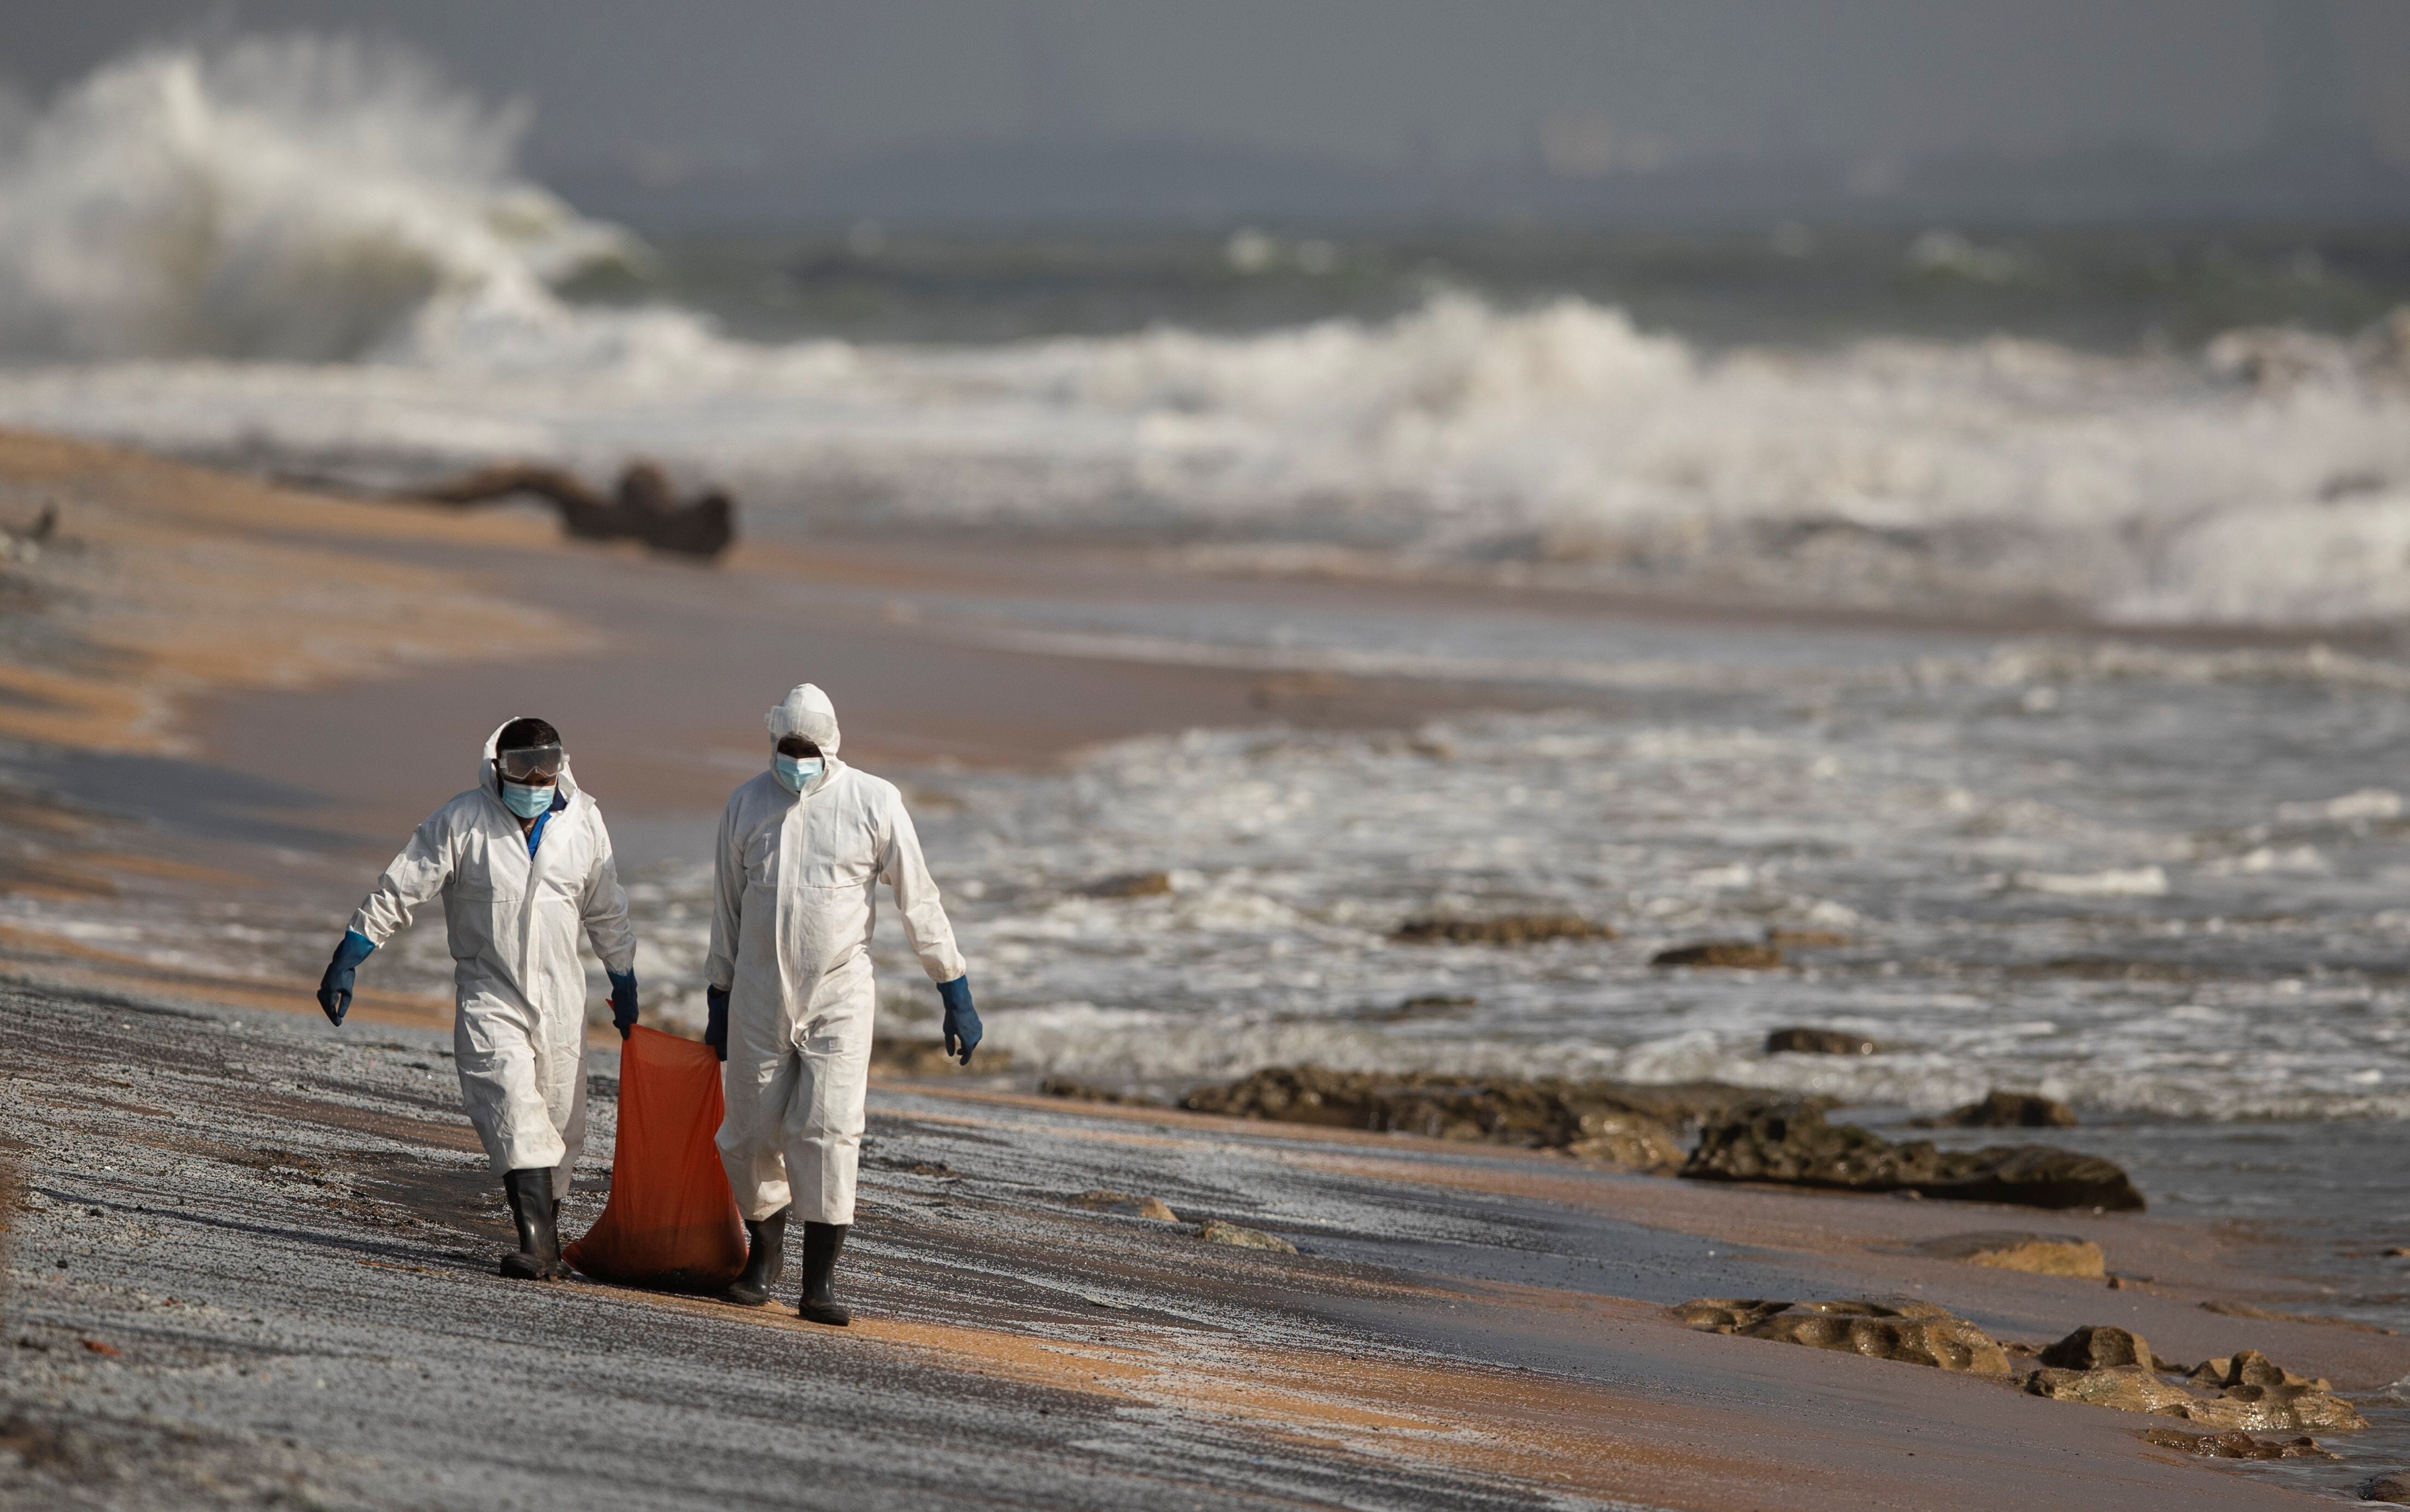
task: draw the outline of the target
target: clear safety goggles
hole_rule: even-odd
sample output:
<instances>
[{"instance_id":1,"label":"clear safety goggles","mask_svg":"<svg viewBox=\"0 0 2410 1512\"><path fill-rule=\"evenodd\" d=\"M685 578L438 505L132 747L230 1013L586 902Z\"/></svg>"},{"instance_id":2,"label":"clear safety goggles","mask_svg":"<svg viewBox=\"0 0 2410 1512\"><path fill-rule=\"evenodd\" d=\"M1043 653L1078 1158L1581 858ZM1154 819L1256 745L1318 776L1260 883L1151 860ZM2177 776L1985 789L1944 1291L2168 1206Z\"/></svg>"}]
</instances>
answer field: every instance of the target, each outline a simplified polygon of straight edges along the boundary
<instances>
[{"instance_id":1,"label":"clear safety goggles","mask_svg":"<svg viewBox=\"0 0 2410 1512\"><path fill-rule=\"evenodd\" d=\"M506 750L497 753L497 763L504 779L523 783L551 782L557 778L566 760L562 746L556 744Z\"/></svg>"}]
</instances>

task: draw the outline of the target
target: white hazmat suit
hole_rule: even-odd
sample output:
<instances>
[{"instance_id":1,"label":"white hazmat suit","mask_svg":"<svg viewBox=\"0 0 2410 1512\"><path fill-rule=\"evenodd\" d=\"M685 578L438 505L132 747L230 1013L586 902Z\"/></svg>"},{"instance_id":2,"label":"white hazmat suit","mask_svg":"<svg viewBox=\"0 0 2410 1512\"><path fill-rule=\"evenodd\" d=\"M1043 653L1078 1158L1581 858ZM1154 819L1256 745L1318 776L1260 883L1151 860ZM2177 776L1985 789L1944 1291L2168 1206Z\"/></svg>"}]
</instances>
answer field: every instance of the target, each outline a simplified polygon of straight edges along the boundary
<instances>
[{"instance_id":1,"label":"white hazmat suit","mask_svg":"<svg viewBox=\"0 0 2410 1512\"><path fill-rule=\"evenodd\" d=\"M556 782L568 806L548 815L532 856L517 819L503 805L494 764L501 726L486 740L476 787L454 797L422 822L353 917L349 927L381 948L428 899L442 894L456 981L455 1059L465 1105L497 1173L552 1167L554 1199L566 1195L584 1135L587 979L577 952L581 929L610 973L632 971L635 942L607 831L594 800L578 788L565 762Z\"/></svg>"},{"instance_id":2,"label":"white hazmat suit","mask_svg":"<svg viewBox=\"0 0 2410 1512\"><path fill-rule=\"evenodd\" d=\"M724 1083L725 1114L717 1143L744 1218L757 1221L792 1205L792 1220L835 1226L852 1223L876 1000L870 951L878 883L889 885L909 942L933 983L953 981L967 971L896 786L836 761L840 734L832 705L816 686L796 688L768 718L773 742L798 734L820 747L825 766L798 794L769 770L736 789L726 807L716 852L716 900L706 979L730 994Z\"/></svg>"}]
</instances>

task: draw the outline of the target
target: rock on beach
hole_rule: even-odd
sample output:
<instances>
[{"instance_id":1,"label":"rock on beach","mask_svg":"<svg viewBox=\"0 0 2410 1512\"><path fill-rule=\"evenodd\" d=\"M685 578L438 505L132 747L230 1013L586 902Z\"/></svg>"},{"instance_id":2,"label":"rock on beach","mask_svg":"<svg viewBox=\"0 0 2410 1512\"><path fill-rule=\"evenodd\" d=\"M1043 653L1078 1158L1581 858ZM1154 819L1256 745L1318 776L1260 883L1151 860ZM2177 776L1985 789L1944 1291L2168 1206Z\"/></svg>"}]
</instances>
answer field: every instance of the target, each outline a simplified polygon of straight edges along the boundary
<instances>
[{"instance_id":1,"label":"rock on beach","mask_svg":"<svg viewBox=\"0 0 2410 1512\"><path fill-rule=\"evenodd\" d=\"M1794 1301L1753 1299L1699 1299L1672 1310L1687 1326L1707 1331L1779 1342L1987 1376L2007 1377L2012 1371L2005 1350L1978 1326L1936 1305L1915 1301L1879 1301L1863 1300Z\"/></svg>"},{"instance_id":2,"label":"rock on beach","mask_svg":"<svg viewBox=\"0 0 2410 1512\"><path fill-rule=\"evenodd\" d=\"M1810 1105L1788 1104L1752 1109L1705 1128L1680 1175L1696 1180L1755 1181L1862 1191L1911 1191L1927 1198L1997 1202L2051 1209L2092 1208L2122 1212L2141 1212L2145 1201L2124 1170L2105 1158L2043 1146L1989 1146L1978 1151L1942 1151L1927 1141L1895 1143L1854 1125L1828 1125L1821 1110Z\"/></svg>"}]
</instances>

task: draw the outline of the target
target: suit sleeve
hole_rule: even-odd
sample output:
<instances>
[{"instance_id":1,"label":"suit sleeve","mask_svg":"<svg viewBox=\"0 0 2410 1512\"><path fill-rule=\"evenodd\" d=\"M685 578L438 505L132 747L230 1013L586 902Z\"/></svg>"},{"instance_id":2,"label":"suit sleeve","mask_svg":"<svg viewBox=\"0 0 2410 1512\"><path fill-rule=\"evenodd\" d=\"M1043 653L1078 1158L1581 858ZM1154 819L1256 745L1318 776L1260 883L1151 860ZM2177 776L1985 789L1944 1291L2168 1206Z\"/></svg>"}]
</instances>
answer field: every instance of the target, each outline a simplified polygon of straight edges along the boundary
<instances>
[{"instance_id":1,"label":"suit sleeve","mask_svg":"<svg viewBox=\"0 0 2410 1512\"><path fill-rule=\"evenodd\" d=\"M709 952L704 967L707 985L726 991L733 986L746 878L737 830L738 804L733 797L723 814L714 855L715 896Z\"/></svg>"},{"instance_id":2,"label":"suit sleeve","mask_svg":"<svg viewBox=\"0 0 2410 1512\"><path fill-rule=\"evenodd\" d=\"M451 879L457 858L456 831L448 806L423 821L404 848L387 866L350 921L349 927L380 947L410 923L416 909L438 894Z\"/></svg>"},{"instance_id":3,"label":"suit sleeve","mask_svg":"<svg viewBox=\"0 0 2410 1512\"><path fill-rule=\"evenodd\" d=\"M592 816L594 834L593 856L581 900L582 921L590 943L609 973L623 974L632 970L637 938L629 918L627 898L617 875L616 859L606 827L598 810Z\"/></svg>"},{"instance_id":4,"label":"suit sleeve","mask_svg":"<svg viewBox=\"0 0 2410 1512\"><path fill-rule=\"evenodd\" d=\"M890 798L880 859L880 876L892 890L908 941L933 983L950 981L966 974L966 962L958 947L936 883L928 870L913 823L898 794Z\"/></svg>"}]
</instances>

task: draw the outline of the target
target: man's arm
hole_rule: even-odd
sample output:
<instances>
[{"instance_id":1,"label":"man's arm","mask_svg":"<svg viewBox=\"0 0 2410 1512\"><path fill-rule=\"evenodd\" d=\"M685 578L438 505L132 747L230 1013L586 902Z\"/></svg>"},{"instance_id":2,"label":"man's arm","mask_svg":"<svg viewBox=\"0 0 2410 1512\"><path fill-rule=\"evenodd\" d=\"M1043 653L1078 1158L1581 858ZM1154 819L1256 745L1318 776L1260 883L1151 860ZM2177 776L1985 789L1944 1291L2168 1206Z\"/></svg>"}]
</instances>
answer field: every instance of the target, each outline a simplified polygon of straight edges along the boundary
<instances>
[{"instance_id":1,"label":"man's arm","mask_svg":"<svg viewBox=\"0 0 2410 1512\"><path fill-rule=\"evenodd\" d=\"M594 852L581 899L582 921L591 945L612 977L625 976L632 971L636 937L629 919L627 899L617 875L615 855L607 830L598 811L593 815Z\"/></svg>"},{"instance_id":2,"label":"man's arm","mask_svg":"<svg viewBox=\"0 0 2410 1512\"><path fill-rule=\"evenodd\" d=\"M448 805L423 821L401 851L390 863L350 920L349 929L366 938L372 947L382 947L397 931L409 924L416 909L439 894L451 878L457 857Z\"/></svg>"},{"instance_id":3,"label":"man's arm","mask_svg":"<svg viewBox=\"0 0 2410 1512\"><path fill-rule=\"evenodd\" d=\"M733 796L724 812L715 850L715 900L709 951L705 965L706 985L724 993L733 985L746 880L737 826L739 802Z\"/></svg>"},{"instance_id":4,"label":"man's arm","mask_svg":"<svg viewBox=\"0 0 2410 1512\"><path fill-rule=\"evenodd\" d=\"M913 822L898 795L890 802L880 858L880 876L891 889L903 922L907 940L933 983L951 982L966 975L966 963L958 947L936 883L928 870Z\"/></svg>"}]
</instances>

